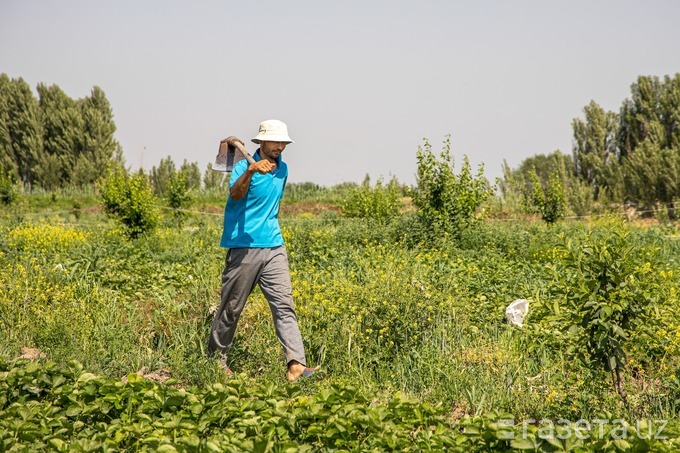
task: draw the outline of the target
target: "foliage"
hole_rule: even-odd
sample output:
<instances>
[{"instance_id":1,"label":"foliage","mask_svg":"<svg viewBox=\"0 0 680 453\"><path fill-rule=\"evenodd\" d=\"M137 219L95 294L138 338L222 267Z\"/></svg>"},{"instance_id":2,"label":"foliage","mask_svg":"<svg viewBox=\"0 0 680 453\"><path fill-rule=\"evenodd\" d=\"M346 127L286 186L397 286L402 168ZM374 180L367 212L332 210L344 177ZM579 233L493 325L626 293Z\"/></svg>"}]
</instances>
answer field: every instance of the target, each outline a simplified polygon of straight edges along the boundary
<instances>
[{"instance_id":1,"label":"foliage","mask_svg":"<svg viewBox=\"0 0 680 453\"><path fill-rule=\"evenodd\" d=\"M374 187L370 187L370 181L367 177L361 186L350 190L342 205L343 214L348 217L369 218L383 220L393 218L399 215L401 204L398 182L392 181L384 187L382 177L377 181Z\"/></svg>"},{"instance_id":2,"label":"foliage","mask_svg":"<svg viewBox=\"0 0 680 453\"><path fill-rule=\"evenodd\" d=\"M287 182L285 189L285 194L282 203L286 205L297 203L317 203L327 205L341 206L344 201L350 192L358 188L359 184L352 182L345 182L330 187L322 186L311 182L293 183Z\"/></svg>"},{"instance_id":3,"label":"foliage","mask_svg":"<svg viewBox=\"0 0 680 453\"><path fill-rule=\"evenodd\" d=\"M626 201L635 203L649 209L658 202L670 205L680 192L677 184L680 158L680 73L671 77L666 75L663 80L652 76L640 76L631 87L631 97L625 100L618 115L605 111L593 101L584 108L586 120L575 119L573 123L575 143L574 156L580 178L594 188L595 200L601 200L601 192L608 192L608 197L619 203Z\"/></svg>"},{"instance_id":4,"label":"foliage","mask_svg":"<svg viewBox=\"0 0 680 453\"><path fill-rule=\"evenodd\" d=\"M582 181L574 178L568 188L565 188L567 204L571 210L572 213L578 217L585 217L593 212L594 204L594 192L593 187ZM606 197L601 196L601 200Z\"/></svg>"},{"instance_id":5,"label":"foliage","mask_svg":"<svg viewBox=\"0 0 680 453\"><path fill-rule=\"evenodd\" d=\"M140 172L130 177L121 167L112 167L108 175L100 181L98 186L106 211L117 218L125 227L128 235L133 238L150 231L154 228L157 222L157 215L154 209L154 197L146 176Z\"/></svg>"},{"instance_id":6,"label":"foliage","mask_svg":"<svg viewBox=\"0 0 680 453\"><path fill-rule=\"evenodd\" d=\"M104 378L84 371L82 365L73 361L63 368L49 362L42 366L24 361L14 364L0 363L2 379L0 386L0 438L4 449L10 450L28 446L61 450L86 449L218 451L265 451L282 448L309 451L342 448L346 449L416 451L427 449L441 450L457 445L457 431L441 416L442 408L410 399L397 393L385 403L376 404L352 387L335 387L321 391L312 397L302 396L300 389L291 386L281 389L251 384L242 378L200 389L178 389L151 381L130 373L124 381Z\"/></svg>"},{"instance_id":7,"label":"foliage","mask_svg":"<svg viewBox=\"0 0 680 453\"><path fill-rule=\"evenodd\" d=\"M176 172L172 177L167 187L166 198L175 218L179 222L184 217L184 213L182 210L186 208L191 199L191 195L186 180L186 173L182 172Z\"/></svg>"},{"instance_id":8,"label":"foliage","mask_svg":"<svg viewBox=\"0 0 680 453\"><path fill-rule=\"evenodd\" d=\"M198 190L201 188L201 177L200 170L196 162L189 163L185 158L178 172L180 174L181 174L185 184L185 188L187 191Z\"/></svg>"},{"instance_id":9,"label":"foliage","mask_svg":"<svg viewBox=\"0 0 680 453\"><path fill-rule=\"evenodd\" d=\"M302 183L287 183L285 189L285 200L291 202L304 200L313 201L317 201L319 196L323 191L324 188L317 184L310 182L304 182Z\"/></svg>"},{"instance_id":10,"label":"foliage","mask_svg":"<svg viewBox=\"0 0 680 453\"><path fill-rule=\"evenodd\" d=\"M55 415L44 422L29 415L20 429L17 409L34 403L17 404L0 414L0 437L9 425L12 443L39 433L40 439L58 437L76 450L85 437L97 447L106 439L123 443L111 449L170 449L159 444L171 441L177 449L192 432L202 443L216 432L231 436L227 425L255 420L258 426L276 426L272 439L320 449L342 448L363 450L388 438L397 441L395 449L433 450L452 435L456 443L439 449L474 451L516 448L557 449L543 421L522 426L522 420L663 419L676 418L675 401L680 398L680 325L678 296L680 246L673 226L621 225L633 250L624 266L651 264L649 271L635 271L640 285L659 298L650 304L649 320L629 331L625 342L628 408L622 404L616 390L603 379L602 365L586 356L574 361L577 336L566 329L575 322L559 289L589 283L568 276L566 253L556 234L573 239L576 253L588 234L604 238L612 229L612 224L562 222L550 227L534 222L483 222L462 232L460 239L443 239L435 247L414 241L406 248L412 212L389 222L303 212L280 219L289 255L295 305L309 363L323 365L319 377L290 387L285 380L281 349L272 327L269 305L256 288L242 314L230 360L238 378L225 378L204 350L219 293L219 275L225 260L219 245L224 197L213 201L198 192L194 205L204 212L187 218L184 229L166 223L131 242L115 222L97 212L92 194L63 191L26 195L25 219L21 224L6 216L0 219L0 362L15 360L22 346L38 348L61 369L76 358L88 371L112 379L113 386L89 395L76 382L59 391L74 397L67 403L53 400L38 376L52 375L52 370L31 371L7 393L16 396L41 389L36 399L54 409L39 407L38 417ZM187 405L152 410L153 401L173 399L178 387L201 400L213 386L234 387L241 389L227 402L217 398L187 419ZM558 439L563 448L606 450L617 440L593 430L582 438ZM185 423L210 425L209 414L232 414L231 402L244 410L209 430L163 431L174 415ZM312 434L306 433L300 414L261 412L255 408L293 407L300 396L316 404L300 406L319 420ZM530 313L521 329L506 324L504 308L516 298L530 299ZM173 379L167 387L147 382L139 393L117 379L137 371L146 375ZM421 403L436 404L446 423L411 424L411 414L428 411ZM395 412L377 420L375 430L356 424L353 413L365 420L371 407ZM660 450L674 441L646 441L631 434L625 442ZM387 406L398 390L420 402ZM146 426L157 432L157 443L129 446L132 439L150 441ZM255 438L240 428L238 440L248 449ZM79 221L69 212L77 199L83 207ZM515 419L513 440L501 420ZM76 430L58 431L80 420L87 425ZM414 444L401 445L402 427ZM310 196L334 197L327 188ZM357 387L361 397L352 397L347 385ZM119 396L129 411L115 409ZM330 405L315 405L332 394ZM0 399L5 381L16 382L1 375ZM605 425L605 434L617 426Z\"/></svg>"},{"instance_id":11,"label":"foliage","mask_svg":"<svg viewBox=\"0 0 680 453\"><path fill-rule=\"evenodd\" d=\"M529 187L527 190L529 193L525 195L525 202L528 209L532 212L538 212L546 223L553 224L564 216L565 204L565 197L560 176L556 174L551 175L545 188L544 188L535 171L529 174Z\"/></svg>"},{"instance_id":12,"label":"foliage","mask_svg":"<svg viewBox=\"0 0 680 453\"><path fill-rule=\"evenodd\" d=\"M225 183L225 172L215 171L212 164L213 163L209 163L204 174L203 179L203 184L205 189L209 190L222 188Z\"/></svg>"},{"instance_id":13,"label":"foliage","mask_svg":"<svg viewBox=\"0 0 680 453\"><path fill-rule=\"evenodd\" d=\"M321 451L341 449L345 451L507 451L511 449L540 451L673 451L679 426L651 420L630 424L622 420L600 420L596 423L572 423L566 420L516 421L512 414L496 411L452 422L445 419L442 406L421 402L396 392L385 402L375 402L352 386L334 386L311 396L303 396L300 387L291 386L281 389L250 383L241 376L222 384L216 384L203 388L177 389L168 384L159 384L133 373L122 380L105 378L86 371L80 363L72 361L62 368L51 362L43 364L22 360L16 363L0 363L0 440L3 450L50 449L61 451L87 450L194 451Z\"/></svg>"},{"instance_id":14,"label":"foliage","mask_svg":"<svg viewBox=\"0 0 680 453\"><path fill-rule=\"evenodd\" d=\"M598 200L600 191L610 188L613 181L612 177L618 170L620 159L617 139L618 129L618 116L614 113L605 111L595 101L591 101L583 110L585 115L585 120L575 119L572 122L574 141L573 153L576 173L583 182L594 189L594 198Z\"/></svg>"},{"instance_id":15,"label":"foliage","mask_svg":"<svg viewBox=\"0 0 680 453\"><path fill-rule=\"evenodd\" d=\"M4 72L0 77L0 151L0 166L12 172L15 179L26 185L30 185L36 180L36 171L39 171L38 160L43 147L43 127L39 106L31 91L30 87L22 78L16 79L10 79Z\"/></svg>"},{"instance_id":16,"label":"foliage","mask_svg":"<svg viewBox=\"0 0 680 453\"><path fill-rule=\"evenodd\" d=\"M620 111L620 128L618 141L623 157L631 155L648 139L663 149L668 148L680 149L680 72L673 76L665 76L663 80L653 76L639 76L635 83L631 85L631 97L625 100Z\"/></svg>"},{"instance_id":17,"label":"foliage","mask_svg":"<svg viewBox=\"0 0 680 453\"><path fill-rule=\"evenodd\" d=\"M674 203L676 199L680 198L680 145L675 149L662 149L659 144L646 139L635 151L624 159L623 168L626 185L626 193L630 200L634 200L645 209L652 209L658 201L670 208L671 219L675 217Z\"/></svg>"},{"instance_id":18,"label":"foliage","mask_svg":"<svg viewBox=\"0 0 680 453\"><path fill-rule=\"evenodd\" d=\"M451 152L450 136L446 136L438 159L434 154L430 144L426 139L423 146L419 146L417 153L418 168L417 173L417 187L412 191L413 203L417 208L419 217L429 232L430 238L435 238L443 234L458 238L462 231L474 221L474 216L477 210L493 193L491 186L483 175L483 165L479 166L477 175L473 176L467 156L464 156L462 166L458 176L454 171L454 161Z\"/></svg>"},{"instance_id":19,"label":"foliage","mask_svg":"<svg viewBox=\"0 0 680 453\"><path fill-rule=\"evenodd\" d=\"M622 398L626 403L623 376L628 360L627 352L639 329L653 329L654 311L662 310L665 298L669 295L668 286L663 285L659 271L658 252L648 249L647 256L641 255L629 238L629 233L619 227L608 231L589 232L577 239L561 236L564 243L564 265L553 269L555 273L556 294L563 298L563 303L555 307L556 314L563 310L568 321L565 329L574 335L574 351L580 359L612 374L613 383Z\"/></svg>"},{"instance_id":20,"label":"foliage","mask_svg":"<svg viewBox=\"0 0 680 453\"><path fill-rule=\"evenodd\" d=\"M153 185L154 193L158 196L165 196L169 184L177 170L174 162L170 156L168 156L161 160L158 167L154 166L151 171L150 177Z\"/></svg>"},{"instance_id":21,"label":"foliage","mask_svg":"<svg viewBox=\"0 0 680 453\"><path fill-rule=\"evenodd\" d=\"M15 201L18 196L18 192L16 186L13 176L9 171L5 172L0 166L0 202L2 205L9 206Z\"/></svg>"},{"instance_id":22,"label":"foliage","mask_svg":"<svg viewBox=\"0 0 680 453\"><path fill-rule=\"evenodd\" d=\"M27 186L37 185L50 191L71 184L82 186L91 184L105 172L108 163L120 159L120 146L114 138L115 126L110 105L103 91L98 87L93 88L90 96L77 100L71 99L57 85L47 86L41 83L37 87L39 99L35 99L29 87L22 79L11 80L4 73L0 77L0 148L5 151L0 165L12 170L14 176Z\"/></svg>"}]
</instances>

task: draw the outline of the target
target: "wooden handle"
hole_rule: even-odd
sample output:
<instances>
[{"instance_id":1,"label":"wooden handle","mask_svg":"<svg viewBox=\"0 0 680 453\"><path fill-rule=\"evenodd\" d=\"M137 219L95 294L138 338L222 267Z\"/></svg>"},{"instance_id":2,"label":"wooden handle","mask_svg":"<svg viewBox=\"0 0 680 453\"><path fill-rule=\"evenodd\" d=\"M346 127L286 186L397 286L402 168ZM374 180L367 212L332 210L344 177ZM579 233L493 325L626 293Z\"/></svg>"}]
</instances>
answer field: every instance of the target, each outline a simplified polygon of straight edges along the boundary
<instances>
[{"instance_id":1,"label":"wooden handle","mask_svg":"<svg viewBox=\"0 0 680 453\"><path fill-rule=\"evenodd\" d=\"M236 141L235 140L235 145L236 147L250 164L254 164L255 162L254 158L250 155L246 148L240 142Z\"/></svg>"}]
</instances>

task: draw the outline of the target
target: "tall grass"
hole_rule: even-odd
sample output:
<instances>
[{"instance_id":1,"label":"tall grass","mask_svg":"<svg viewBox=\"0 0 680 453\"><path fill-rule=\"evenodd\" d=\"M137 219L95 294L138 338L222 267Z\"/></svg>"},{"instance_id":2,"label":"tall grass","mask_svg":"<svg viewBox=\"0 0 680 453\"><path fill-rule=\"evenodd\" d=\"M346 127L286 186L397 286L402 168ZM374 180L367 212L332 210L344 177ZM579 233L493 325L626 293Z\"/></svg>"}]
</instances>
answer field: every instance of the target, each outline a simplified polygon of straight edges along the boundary
<instances>
[{"instance_id":1,"label":"tall grass","mask_svg":"<svg viewBox=\"0 0 680 453\"><path fill-rule=\"evenodd\" d=\"M608 226L567 223L551 228L536 224L486 223L467 231L456 241L443 239L435 244L413 241L408 216L385 223L328 215L287 217L282 222L290 257L295 302L310 364L322 364L324 378L304 388L310 392L337 384L351 384L380 398L399 390L423 400L445 402L453 418L501 409L522 417L591 418L601 413L677 417L680 323L675 319L663 319L658 336L646 339L631 356L630 407L621 406L605 375L599 375L572 360L558 318L537 317L540 309L532 311L523 329L506 324L504 308L516 298L528 298L533 309L559 304L551 292L552 278L547 266L560 266L562 258L557 251L556 233ZM215 362L206 357L205 346L218 295L225 251L218 247L222 218L215 215L191 214L181 229L170 221L150 235L131 240L103 216L90 211L79 218L36 217L17 224L5 213L0 232L0 354L5 361L15 358L23 347L36 347L60 364L76 358L93 372L119 377L142 368L171 374L185 384L205 385L224 379ZM256 289L241 318L231 357L235 371L260 382L283 385L284 362L264 296ZM663 245L669 285L678 285L680 248L663 230L632 228L637 246ZM662 363L644 364L641 358L648 347L665 348L668 352ZM30 204L38 214L49 207ZM210 200L198 199L194 203L213 206ZM666 303L678 305L677 297Z\"/></svg>"}]
</instances>

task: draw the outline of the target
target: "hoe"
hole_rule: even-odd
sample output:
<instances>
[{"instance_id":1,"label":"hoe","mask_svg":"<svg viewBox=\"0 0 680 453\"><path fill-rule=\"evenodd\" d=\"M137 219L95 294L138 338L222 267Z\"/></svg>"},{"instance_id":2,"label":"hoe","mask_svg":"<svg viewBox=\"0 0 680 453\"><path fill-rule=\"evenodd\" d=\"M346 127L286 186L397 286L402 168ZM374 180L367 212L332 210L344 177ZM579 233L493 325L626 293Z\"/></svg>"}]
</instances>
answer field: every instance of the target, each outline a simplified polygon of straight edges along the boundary
<instances>
[{"instance_id":1,"label":"hoe","mask_svg":"<svg viewBox=\"0 0 680 453\"><path fill-rule=\"evenodd\" d=\"M212 169L216 171L227 172L231 172L235 164L243 158L244 158L251 164L255 164L254 160L245 147L240 142L236 141L234 146L228 144L228 139L223 139L220 143L218 153L216 157L215 163ZM236 149L238 149L242 157L236 157Z\"/></svg>"}]
</instances>

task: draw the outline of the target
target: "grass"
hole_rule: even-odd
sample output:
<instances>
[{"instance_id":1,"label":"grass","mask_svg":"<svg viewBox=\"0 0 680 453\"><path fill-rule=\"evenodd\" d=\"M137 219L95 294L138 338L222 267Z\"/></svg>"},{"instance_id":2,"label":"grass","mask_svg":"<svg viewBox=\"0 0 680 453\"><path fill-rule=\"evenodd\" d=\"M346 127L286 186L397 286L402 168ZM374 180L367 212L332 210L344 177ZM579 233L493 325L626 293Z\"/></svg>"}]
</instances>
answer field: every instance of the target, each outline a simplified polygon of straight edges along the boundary
<instances>
[{"instance_id":1,"label":"grass","mask_svg":"<svg viewBox=\"0 0 680 453\"><path fill-rule=\"evenodd\" d=\"M431 245L405 240L408 213L390 223L344 218L336 212L303 213L292 210L281 219L290 257L296 307L310 363L323 365L322 379L301 386L309 394L338 385L352 385L382 401L399 391L423 401L443 404L452 419L504 410L522 418L593 418L598 416L676 418L680 389L678 378L680 323L674 316L660 319L659 333L644 337L630 355L629 407L622 405L605 374L574 360L559 318L533 317L556 302L550 288L555 283L547 267L562 265L555 234L610 227L607 223L566 223L550 228L534 223L489 222L465 233L458 242L443 240ZM91 194L58 194L54 206L49 194L26 197L22 203L29 208L20 220L14 208L3 208L0 234L0 358L12 361L23 347L36 347L60 365L77 359L86 369L113 379L141 369L165 372L184 385L207 386L224 379L215 362L205 356L205 345L218 295L225 250L218 247L221 228L220 205L214 195L195 198L191 209L202 213L189 214L180 227L168 213L157 231L133 241L126 239L120 228L97 210ZM243 314L231 356L234 369L247 379L265 385L284 386L284 363L265 299L256 289ZM639 247L662 246L667 288L678 286L680 242L668 238L668 228L626 226ZM515 298L528 298L534 309L524 329L509 326L504 320L504 308ZM649 350L666 351L661 361L643 360ZM84 209L78 217L71 212L54 214L57 208L67 211L77 201ZM665 302L677 307L676 293Z\"/></svg>"}]
</instances>

